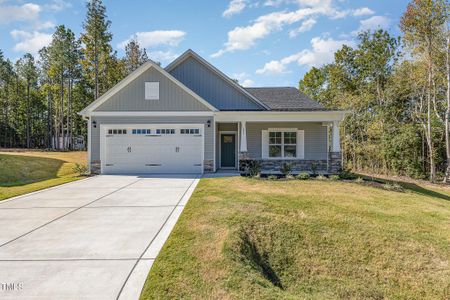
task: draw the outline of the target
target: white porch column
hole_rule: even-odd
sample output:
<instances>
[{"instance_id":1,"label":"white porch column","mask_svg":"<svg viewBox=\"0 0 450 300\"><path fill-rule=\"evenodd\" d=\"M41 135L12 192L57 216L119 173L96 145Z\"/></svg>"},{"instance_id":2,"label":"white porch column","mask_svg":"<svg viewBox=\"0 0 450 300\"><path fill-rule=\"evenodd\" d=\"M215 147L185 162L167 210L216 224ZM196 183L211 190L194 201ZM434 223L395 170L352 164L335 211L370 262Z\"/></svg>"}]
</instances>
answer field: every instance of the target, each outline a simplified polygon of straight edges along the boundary
<instances>
[{"instance_id":1,"label":"white porch column","mask_svg":"<svg viewBox=\"0 0 450 300\"><path fill-rule=\"evenodd\" d=\"M246 125L246 121L241 121L240 124L240 149L239 149L241 153L243 152L247 152L247 142Z\"/></svg>"},{"instance_id":2,"label":"white porch column","mask_svg":"<svg viewBox=\"0 0 450 300\"><path fill-rule=\"evenodd\" d=\"M341 152L340 143L340 137L339 126L339 122L337 121L333 121L332 128L332 152Z\"/></svg>"}]
</instances>

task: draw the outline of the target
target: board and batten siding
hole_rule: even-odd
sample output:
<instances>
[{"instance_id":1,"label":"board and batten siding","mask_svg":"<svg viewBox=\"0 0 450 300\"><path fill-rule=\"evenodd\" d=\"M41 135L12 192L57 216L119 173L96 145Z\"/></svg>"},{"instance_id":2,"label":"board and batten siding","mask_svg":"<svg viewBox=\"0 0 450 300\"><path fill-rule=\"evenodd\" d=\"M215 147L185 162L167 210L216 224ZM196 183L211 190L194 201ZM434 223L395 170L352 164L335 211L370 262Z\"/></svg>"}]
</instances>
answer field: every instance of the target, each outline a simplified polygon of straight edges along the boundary
<instances>
[{"instance_id":1,"label":"board and batten siding","mask_svg":"<svg viewBox=\"0 0 450 300\"><path fill-rule=\"evenodd\" d=\"M247 96L220 77L204 65L193 58L189 57L182 62L172 70L169 73L176 78L194 92L220 110L261 110L265 109Z\"/></svg>"},{"instance_id":2,"label":"board and batten siding","mask_svg":"<svg viewBox=\"0 0 450 300\"><path fill-rule=\"evenodd\" d=\"M260 159L262 156L262 130L267 130L270 128L296 128L299 130L304 130L304 160L323 160L327 159L327 127L322 125L322 123L287 122L287 123L246 123L247 133L247 148L249 157L253 159Z\"/></svg>"},{"instance_id":3,"label":"board and batten siding","mask_svg":"<svg viewBox=\"0 0 450 300\"><path fill-rule=\"evenodd\" d=\"M214 119L211 117L93 117L91 121L96 121L97 125L96 128L92 128L91 133L91 160L94 161L100 160L100 138L100 125L103 124L117 125L124 124L204 124L205 135L204 144L204 149L205 153L204 158L206 160L214 160ZM208 120L211 120L211 125L209 128L206 124Z\"/></svg>"},{"instance_id":4,"label":"board and batten siding","mask_svg":"<svg viewBox=\"0 0 450 300\"><path fill-rule=\"evenodd\" d=\"M150 68L115 94L107 101L100 105L95 111L179 111L209 111L210 109L196 99L191 95L165 76L160 72L154 68ZM159 82L159 100L145 100L145 82Z\"/></svg>"}]
</instances>

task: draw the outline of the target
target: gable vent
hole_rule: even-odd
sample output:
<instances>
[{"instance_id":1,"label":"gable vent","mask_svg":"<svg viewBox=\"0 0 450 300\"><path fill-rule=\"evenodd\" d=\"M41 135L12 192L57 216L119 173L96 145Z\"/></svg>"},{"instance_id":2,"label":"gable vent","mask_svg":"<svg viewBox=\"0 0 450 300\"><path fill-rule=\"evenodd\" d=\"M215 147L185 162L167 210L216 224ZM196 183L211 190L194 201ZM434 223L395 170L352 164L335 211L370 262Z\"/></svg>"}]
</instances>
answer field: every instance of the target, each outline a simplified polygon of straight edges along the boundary
<instances>
[{"instance_id":1,"label":"gable vent","mask_svg":"<svg viewBox=\"0 0 450 300\"><path fill-rule=\"evenodd\" d=\"M145 82L145 100L159 100L159 82Z\"/></svg>"}]
</instances>

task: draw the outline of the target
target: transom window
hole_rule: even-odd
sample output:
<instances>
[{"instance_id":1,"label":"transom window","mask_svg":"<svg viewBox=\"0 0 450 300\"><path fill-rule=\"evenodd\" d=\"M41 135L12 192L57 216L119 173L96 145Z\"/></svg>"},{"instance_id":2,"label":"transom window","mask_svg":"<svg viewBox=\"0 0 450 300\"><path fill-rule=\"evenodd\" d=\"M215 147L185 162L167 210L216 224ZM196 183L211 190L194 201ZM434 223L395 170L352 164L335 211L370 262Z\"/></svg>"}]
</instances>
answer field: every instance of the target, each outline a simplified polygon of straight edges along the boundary
<instances>
[{"instance_id":1,"label":"transom window","mask_svg":"<svg viewBox=\"0 0 450 300\"><path fill-rule=\"evenodd\" d=\"M108 132L108 134L127 134L127 130L125 129L109 129Z\"/></svg>"},{"instance_id":2,"label":"transom window","mask_svg":"<svg viewBox=\"0 0 450 300\"><path fill-rule=\"evenodd\" d=\"M192 129L181 129L180 132L182 134L199 134L199 129L197 128L198 129L194 129L190 128Z\"/></svg>"},{"instance_id":3,"label":"transom window","mask_svg":"<svg viewBox=\"0 0 450 300\"><path fill-rule=\"evenodd\" d=\"M175 134L175 129L156 129L156 134Z\"/></svg>"},{"instance_id":4,"label":"transom window","mask_svg":"<svg viewBox=\"0 0 450 300\"><path fill-rule=\"evenodd\" d=\"M151 134L151 129L133 129L132 132L132 134Z\"/></svg>"},{"instance_id":5,"label":"transom window","mask_svg":"<svg viewBox=\"0 0 450 300\"><path fill-rule=\"evenodd\" d=\"M297 131L269 131L269 157L274 158L292 158L297 157Z\"/></svg>"}]
</instances>

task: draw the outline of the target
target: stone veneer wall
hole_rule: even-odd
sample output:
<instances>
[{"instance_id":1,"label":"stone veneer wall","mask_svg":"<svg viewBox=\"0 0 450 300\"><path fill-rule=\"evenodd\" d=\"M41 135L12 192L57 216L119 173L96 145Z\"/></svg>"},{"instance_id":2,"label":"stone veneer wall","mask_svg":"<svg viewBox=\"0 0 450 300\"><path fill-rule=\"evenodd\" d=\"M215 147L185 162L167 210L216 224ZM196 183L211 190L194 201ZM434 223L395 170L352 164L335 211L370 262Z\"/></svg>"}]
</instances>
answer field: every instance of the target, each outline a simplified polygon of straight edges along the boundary
<instances>
[{"instance_id":1,"label":"stone veneer wall","mask_svg":"<svg viewBox=\"0 0 450 300\"><path fill-rule=\"evenodd\" d=\"M330 152L330 153L329 172L334 174L339 173L342 169L342 153L340 152Z\"/></svg>"},{"instance_id":2,"label":"stone veneer wall","mask_svg":"<svg viewBox=\"0 0 450 300\"><path fill-rule=\"evenodd\" d=\"M306 172L313 173L313 166L315 166L315 171L320 174L336 174L340 172L342 168L342 157L341 152L330 152L330 156L329 161L325 160L297 160L257 159L253 160L248 158L245 154L240 154L239 165L239 170L241 174L245 174L248 166L252 161L258 161L261 165L261 173L266 174L281 174L280 170L281 166L285 163L290 163L292 167L292 173L297 174L302 172Z\"/></svg>"},{"instance_id":3,"label":"stone veneer wall","mask_svg":"<svg viewBox=\"0 0 450 300\"><path fill-rule=\"evenodd\" d=\"M206 173L210 173L215 171L214 168L214 161L212 160L204 160L204 172Z\"/></svg>"},{"instance_id":4,"label":"stone veneer wall","mask_svg":"<svg viewBox=\"0 0 450 300\"><path fill-rule=\"evenodd\" d=\"M101 164L100 160L94 160L91 162L90 169L90 173L93 174L100 174L101 170Z\"/></svg>"}]
</instances>

